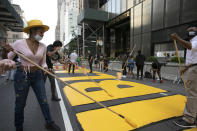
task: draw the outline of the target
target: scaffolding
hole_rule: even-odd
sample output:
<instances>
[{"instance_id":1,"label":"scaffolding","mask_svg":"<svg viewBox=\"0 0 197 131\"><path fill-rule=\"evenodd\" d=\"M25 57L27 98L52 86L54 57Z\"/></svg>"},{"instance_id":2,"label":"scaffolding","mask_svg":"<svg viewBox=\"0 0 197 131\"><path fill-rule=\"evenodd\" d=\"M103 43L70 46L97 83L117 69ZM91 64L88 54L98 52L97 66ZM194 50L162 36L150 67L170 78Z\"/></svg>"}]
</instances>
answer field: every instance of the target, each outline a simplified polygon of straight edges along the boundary
<instances>
[{"instance_id":1,"label":"scaffolding","mask_svg":"<svg viewBox=\"0 0 197 131\"><path fill-rule=\"evenodd\" d=\"M104 47L105 43L104 45L105 37L105 27L104 23L96 24L94 26L94 22L91 22L91 24L88 22L84 22L83 20L82 25L82 55L85 56L86 56L86 53L88 46L91 46L90 43L95 43L93 44L94 46L92 47L95 47L95 52L93 52L94 54L103 53L104 53ZM100 46L98 47L102 49L98 51L97 47ZM81 43L78 43L78 49L80 48L79 45ZM99 44L99 41L102 41L102 44ZM79 40L78 42L80 42Z\"/></svg>"}]
</instances>

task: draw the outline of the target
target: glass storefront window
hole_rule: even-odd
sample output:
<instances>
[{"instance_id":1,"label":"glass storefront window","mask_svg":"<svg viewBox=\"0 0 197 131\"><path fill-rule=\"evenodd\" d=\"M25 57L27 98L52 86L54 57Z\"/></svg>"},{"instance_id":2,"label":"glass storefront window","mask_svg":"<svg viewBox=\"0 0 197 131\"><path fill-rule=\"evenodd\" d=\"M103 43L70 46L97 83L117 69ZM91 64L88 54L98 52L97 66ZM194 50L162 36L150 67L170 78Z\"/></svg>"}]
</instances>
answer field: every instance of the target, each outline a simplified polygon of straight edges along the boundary
<instances>
[{"instance_id":1,"label":"glass storefront window","mask_svg":"<svg viewBox=\"0 0 197 131\"><path fill-rule=\"evenodd\" d=\"M166 57L166 54L168 54L172 57L174 57L176 52L173 46L170 46L174 43L166 43L162 44L155 44L154 47L154 56L159 57ZM179 45L178 44L179 52L178 53L180 57L184 57L184 51L183 47L182 47Z\"/></svg>"}]
</instances>

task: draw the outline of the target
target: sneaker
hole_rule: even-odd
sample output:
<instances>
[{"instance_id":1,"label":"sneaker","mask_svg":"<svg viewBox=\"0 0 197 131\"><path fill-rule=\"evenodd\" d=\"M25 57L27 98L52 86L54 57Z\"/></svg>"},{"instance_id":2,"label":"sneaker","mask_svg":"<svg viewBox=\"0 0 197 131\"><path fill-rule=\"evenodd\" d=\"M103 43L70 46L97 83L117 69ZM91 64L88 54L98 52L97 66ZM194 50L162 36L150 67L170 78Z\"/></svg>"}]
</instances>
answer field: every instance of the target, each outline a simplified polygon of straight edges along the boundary
<instances>
[{"instance_id":1,"label":"sneaker","mask_svg":"<svg viewBox=\"0 0 197 131\"><path fill-rule=\"evenodd\" d=\"M163 80L160 80L160 83L163 83Z\"/></svg>"},{"instance_id":2,"label":"sneaker","mask_svg":"<svg viewBox=\"0 0 197 131\"><path fill-rule=\"evenodd\" d=\"M124 78L126 78L126 75L121 76Z\"/></svg>"},{"instance_id":3,"label":"sneaker","mask_svg":"<svg viewBox=\"0 0 197 131\"><path fill-rule=\"evenodd\" d=\"M153 80L154 84L156 81L157 80Z\"/></svg>"},{"instance_id":4,"label":"sneaker","mask_svg":"<svg viewBox=\"0 0 197 131\"><path fill-rule=\"evenodd\" d=\"M54 131L60 131L60 129L58 125L57 125L53 122L49 123L48 123L45 125L46 129Z\"/></svg>"},{"instance_id":5,"label":"sneaker","mask_svg":"<svg viewBox=\"0 0 197 131\"><path fill-rule=\"evenodd\" d=\"M193 124L187 122L182 119L177 120L173 121L173 123L180 127L185 128L195 128L196 127L195 123L191 123Z\"/></svg>"},{"instance_id":6,"label":"sneaker","mask_svg":"<svg viewBox=\"0 0 197 131\"><path fill-rule=\"evenodd\" d=\"M107 69L104 71L107 72L109 70Z\"/></svg>"},{"instance_id":7,"label":"sneaker","mask_svg":"<svg viewBox=\"0 0 197 131\"><path fill-rule=\"evenodd\" d=\"M54 101L60 101L61 99L56 96L54 97L52 97L51 100Z\"/></svg>"}]
</instances>

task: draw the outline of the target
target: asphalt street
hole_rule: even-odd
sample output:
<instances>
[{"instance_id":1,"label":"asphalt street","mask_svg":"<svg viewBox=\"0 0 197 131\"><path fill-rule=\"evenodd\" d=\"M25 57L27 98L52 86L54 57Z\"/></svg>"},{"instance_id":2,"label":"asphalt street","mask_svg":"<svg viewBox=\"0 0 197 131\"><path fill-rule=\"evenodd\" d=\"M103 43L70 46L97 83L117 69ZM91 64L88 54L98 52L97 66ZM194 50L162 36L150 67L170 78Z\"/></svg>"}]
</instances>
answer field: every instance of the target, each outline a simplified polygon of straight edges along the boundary
<instances>
[{"instance_id":1,"label":"asphalt street","mask_svg":"<svg viewBox=\"0 0 197 131\"><path fill-rule=\"evenodd\" d=\"M2 75L0 78L0 106L1 104L0 113L0 131L13 131L15 130L14 125L14 108L15 96L14 92L13 81L7 81ZM47 131L44 127L45 122L38 103L32 89L30 89L29 94L27 99L27 103L25 109L25 114L24 131ZM172 84L172 81L164 80L163 79L163 83L159 83L159 81L158 80L155 84L151 79L144 78L143 80L138 80L130 78L128 78L128 77L121 80L125 81L129 81L143 84L165 90L172 93L176 94L180 94L184 95L184 89L183 84ZM46 89L48 101L52 116L54 121L61 127L61 131L65 131L65 120L63 120L63 117L59 102L55 102L51 101L51 93L49 81L47 79L46 85ZM64 95L63 88L65 87L62 83L58 82L59 84L58 88L59 88L61 93L60 93L63 97L62 101L65 105L63 106L70 106L68 101L66 100ZM71 116L72 114L72 109L70 109L69 114L72 125L74 131L76 126L79 126L78 123L73 124L71 120L76 119L75 117ZM70 75L66 74L56 74L60 77L64 76L67 77L84 76L81 74ZM114 71L109 71L105 73L111 75L116 77L116 72ZM165 127L166 125L161 122L152 128L152 129L157 126L161 127ZM139 130L146 130L151 128L151 126L147 126ZM76 112L77 112L78 106L74 106ZM97 76L94 74L88 74L91 76ZM71 81L66 81L69 83L73 83L72 79ZM97 82L101 81L98 78ZM90 107L86 107L90 109L92 108ZM76 128L77 131L80 128ZM166 123L169 124L169 121ZM172 128L176 129L175 127ZM80 112L81 108L79 111ZM165 120L164 123L166 122Z\"/></svg>"}]
</instances>

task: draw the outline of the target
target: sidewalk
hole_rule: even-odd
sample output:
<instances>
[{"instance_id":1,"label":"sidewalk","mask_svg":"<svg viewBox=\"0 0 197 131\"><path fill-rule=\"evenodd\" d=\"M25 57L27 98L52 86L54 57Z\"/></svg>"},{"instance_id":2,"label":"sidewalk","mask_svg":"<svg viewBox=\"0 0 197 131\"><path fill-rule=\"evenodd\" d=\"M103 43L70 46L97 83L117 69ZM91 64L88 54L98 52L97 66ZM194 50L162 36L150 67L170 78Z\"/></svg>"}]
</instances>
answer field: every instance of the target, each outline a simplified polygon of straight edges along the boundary
<instances>
[{"instance_id":1,"label":"sidewalk","mask_svg":"<svg viewBox=\"0 0 197 131\"><path fill-rule=\"evenodd\" d=\"M179 73L179 65L176 63L167 63L167 64L161 67L161 75L163 79L170 80L174 80L178 78L179 76L180 78ZM121 71L122 65L120 61L110 61L109 68L111 70L117 71ZM147 71L150 72L151 68L151 64L153 63L150 62L145 62L144 69L144 74L146 70ZM136 74L137 70L136 65L133 72Z\"/></svg>"}]
</instances>

